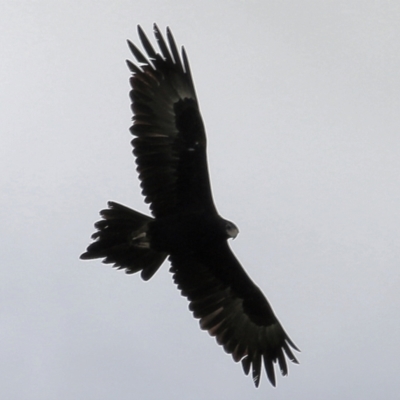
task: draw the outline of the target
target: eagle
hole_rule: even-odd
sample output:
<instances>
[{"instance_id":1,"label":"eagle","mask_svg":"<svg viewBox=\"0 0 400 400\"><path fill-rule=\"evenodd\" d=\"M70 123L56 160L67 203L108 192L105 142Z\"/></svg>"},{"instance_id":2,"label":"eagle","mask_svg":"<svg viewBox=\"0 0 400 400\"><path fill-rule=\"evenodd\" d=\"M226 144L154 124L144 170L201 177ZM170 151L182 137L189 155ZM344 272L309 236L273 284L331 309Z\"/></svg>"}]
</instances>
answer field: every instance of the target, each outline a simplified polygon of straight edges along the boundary
<instances>
[{"instance_id":1,"label":"eagle","mask_svg":"<svg viewBox=\"0 0 400 400\"><path fill-rule=\"evenodd\" d=\"M251 373L254 384L258 388L263 367L271 384L276 385L274 363L278 365L283 376L288 374L287 359L298 364L292 350L300 351L284 330L263 293L249 277L229 247L228 240L237 236L238 232L236 225L220 216L213 201L207 162L206 136L187 56L184 47L179 51L171 31L167 27L166 40L155 23L154 34L159 48L154 48L142 29L138 25L138 33L144 52L128 40L128 44L136 62L126 61L132 75L130 79L131 90L130 94L133 124L130 130L133 136L132 145L143 196L151 211L151 217L115 202L108 202L108 208L100 211L101 220L95 223L96 232L92 236L93 241L79 258L86 260L100 258L105 263L131 274L139 271L143 280L148 281L168 258L173 279L182 295L188 299L191 312L199 321L201 329L208 331L234 360L241 363L245 374Z\"/></svg>"}]
</instances>

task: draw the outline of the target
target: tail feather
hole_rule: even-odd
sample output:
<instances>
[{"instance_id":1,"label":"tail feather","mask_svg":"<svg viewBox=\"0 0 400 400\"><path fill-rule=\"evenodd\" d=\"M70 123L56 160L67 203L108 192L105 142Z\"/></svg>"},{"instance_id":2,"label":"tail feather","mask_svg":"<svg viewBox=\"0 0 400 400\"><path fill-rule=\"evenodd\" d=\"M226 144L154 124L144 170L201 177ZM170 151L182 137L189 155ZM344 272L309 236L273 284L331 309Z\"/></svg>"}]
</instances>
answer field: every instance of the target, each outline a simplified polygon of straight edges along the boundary
<instances>
[{"instance_id":1,"label":"tail feather","mask_svg":"<svg viewBox=\"0 0 400 400\"><path fill-rule=\"evenodd\" d=\"M167 254L160 252L151 249L147 233L148 225L152 218L131 209L115 202L108 202L109 208L101 211L100 214L103 219L95 223L96 232L91 236L95 241L89 245L85 253L80 256L81 259L86 260L100 258L104 258L103 263L110 264L119 269L125 268L127 273L133 273L141 271L141 277L145 280L150 279L158 269L166 258Z\"/></svg>"}]
</instances>

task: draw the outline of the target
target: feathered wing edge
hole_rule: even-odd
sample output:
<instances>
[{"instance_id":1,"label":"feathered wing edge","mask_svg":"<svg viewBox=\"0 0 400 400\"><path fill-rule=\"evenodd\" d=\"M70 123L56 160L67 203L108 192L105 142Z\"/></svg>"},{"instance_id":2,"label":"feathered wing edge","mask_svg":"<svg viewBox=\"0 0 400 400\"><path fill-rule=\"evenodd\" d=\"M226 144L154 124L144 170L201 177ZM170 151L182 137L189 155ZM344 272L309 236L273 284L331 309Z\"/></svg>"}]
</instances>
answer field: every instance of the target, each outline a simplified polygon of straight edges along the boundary
<instances>
[{"instance_id":1,"label":"feathered wing edge","mask_svg":"<svg viewBox=\"0 0 400 400\"><path fill-rule=\"evenodd\" d=\"M190 136L190 132L182 132L178 122L182 115L182 104L190 104L196 116L195 122L201 121L193 82L187 57L183 47L181 57L171 32L167 28L167 40L164 39L158 27L154 24L154 32L159 49L155 50L141 28L137 27L144 50L144 54L132 43L128 41L130 49L137 62L126 61L132 73L130 81L132 89L130 95L132 101L133 121L131 132L135 137L132 141L142 192L154 216L159 217L175 212L182 200L182 187L178 170L182 168L182 153L187 152L185 141ZM205 143L205 133L201 132L204 137Z\"/></svg>"},{"instance_id":2,"label":"feathered wing edge","mask_svg":"<svg viewBox=\"0 0 400 400\"><path fill-rule=\"evenodd\" d=\"M199 319L201 329L208 331L210 335L215 337L218 344L222 346L227 353L232 355L235 362L241 361L243 369L246 375L251 373L255 386L258 387L260 382L262 366L263 364L269 380L273 386L277 385L273 363L277 363L283 376L288 375L287 358L294 363L299 364L291 349L300 351L288 336L279 322L273 314L270 318L272 322L266 325L256 325L246 313L243 306L243 301L228 284L221 282L210 269L193 259L173 255L169 257L172 266L170 270L173 274L173 278L181 292L190 302L189 307L195 318Z\"/></svg>"}]
</instances>

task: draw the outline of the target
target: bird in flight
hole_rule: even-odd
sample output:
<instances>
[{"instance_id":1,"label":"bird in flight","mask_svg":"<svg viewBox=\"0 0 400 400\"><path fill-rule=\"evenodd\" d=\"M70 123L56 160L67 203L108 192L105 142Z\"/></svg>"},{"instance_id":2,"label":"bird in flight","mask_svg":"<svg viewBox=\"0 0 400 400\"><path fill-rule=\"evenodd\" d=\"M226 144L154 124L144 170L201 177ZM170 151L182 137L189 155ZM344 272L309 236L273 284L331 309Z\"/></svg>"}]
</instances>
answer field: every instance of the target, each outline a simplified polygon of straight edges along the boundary
<instances>
[{"instance_id":1,"label":"bird in flight","mask_svg":"<svg viewBox=\"0 0 400 400\"><path fill-rule=\"evenodd\" d=\"M208 331L224 349L237 362L241 361L245 375L250 373L257 388L263 366L272 385L276 384L274 364L277 363L282 374L288 375L287 358L294 363L298 363L291 349L299 351L284 330L264 295L247 274L229 247L227 240L236 237L239 228L219 215L213 200L207 163L206 136L187 56L184 48L179 52L171 32L167 27L166 41L158 27L154 24L154 33L158 46L155 50L139 25L138 32L144 52L128 41L129 47L136 61L127 63L132 75L130 79L133 120L131 132L134 137L132 144L143 195L150 206L152 218L115 202L108 202L108 208L100 212L102 219L95 224L96 232L91 236L94 240L80 258L85 260L103 258L103 262L130 273L140 272L143 279L148 280L154 275L168 256L174 281L181 293L189 302L189 307L195 318L199 319L201 329Z\"/></svg>"}]
</instances>

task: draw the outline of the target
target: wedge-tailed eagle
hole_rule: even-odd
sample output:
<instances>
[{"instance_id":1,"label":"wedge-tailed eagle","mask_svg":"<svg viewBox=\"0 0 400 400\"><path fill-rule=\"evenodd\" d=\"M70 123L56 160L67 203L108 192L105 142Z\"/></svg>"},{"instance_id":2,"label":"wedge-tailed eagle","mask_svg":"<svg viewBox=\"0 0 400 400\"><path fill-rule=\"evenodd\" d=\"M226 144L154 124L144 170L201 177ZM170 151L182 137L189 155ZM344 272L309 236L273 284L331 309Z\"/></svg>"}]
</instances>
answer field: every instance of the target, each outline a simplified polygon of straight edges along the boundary
<instances>
[{"instance_id":1,"label":"wedge-tailed eagle","mask_svg":"<svg viewBox=\"0 0 400 400\"><path fill-rule=\"evenodd\" d=\"M200 321L200 329L207 330L236 362L241 361L245 374L251 372L255 385L259 386L262 364L270 381L275 386L274 362L278 364L282 374L287 376L288 370L286 358L298 364L292 350L299 350L285 332L264 295L249 277L229 247L227 240L236 237L239 228L219 215L212 197L207 163L206 136L186 53L184 48L179 52L169 28L165 39L155 24L154 31L158 46L156 51L139 25L138 30L144 53L128 40L129 47L136 59L135 63L126 61L132 74L130 79L133 120L131 131L134 137L132 144L143 195L149 204L153 217L147 216L115 202L108 202L108 208L100 212L102 219L95 224L97 230L92 236L94 241L81 256L81 260L104 258L103 262L130 273L141 272L141 276L145 281L152 277L168 256L171 266L170 271L180 291L189 301L189 308Z\"/></svg>"}]
</instances>

